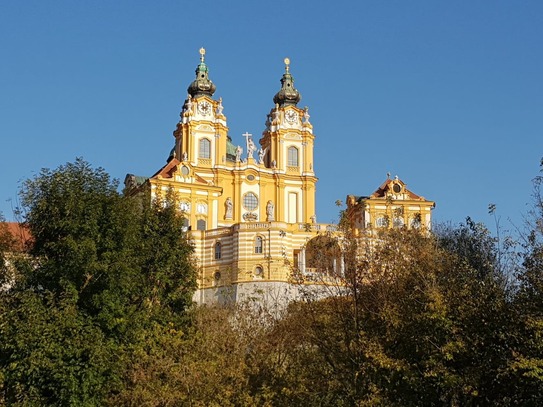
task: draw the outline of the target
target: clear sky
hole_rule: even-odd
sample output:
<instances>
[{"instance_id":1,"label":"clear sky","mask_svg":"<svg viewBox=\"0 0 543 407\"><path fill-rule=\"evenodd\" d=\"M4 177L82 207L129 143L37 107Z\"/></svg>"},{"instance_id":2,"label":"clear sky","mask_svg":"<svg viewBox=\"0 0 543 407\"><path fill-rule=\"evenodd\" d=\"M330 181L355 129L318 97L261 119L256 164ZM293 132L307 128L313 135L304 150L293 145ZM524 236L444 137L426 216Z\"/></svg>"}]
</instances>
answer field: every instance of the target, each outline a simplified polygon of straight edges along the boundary
<instances>
[{"instance_id":1,"label":"clear sky","mask_svg":"<svg viewBox=\"0 0 543 407\"><path fill-rule=\"evenodd\" d=\"M532 178L538 174L543 148L543 0L390 1L383 0L289 1L131 1L5 0L0 3L0 175L0 210L10 220L21 180L31 177L44 167L54 168L80 156L122 181L126 173L149 176L164 165L174 141L172 132L199 59L198 48L206 47L210 77L217 86L215 97L222 97L233 143L243 144L242 132L260 135L284 70L283 58L289 56L295 85L302 95L301 107L308 105L315 134L315 169L318 177L317 214L319 223L337 220L335 201L349 194L370 195L386 178L386 172L399 176L413 192L435 201L434 221L458 223L468 217L491 224L486 206L494 202L504 225L508 218L519 224L530 200Z\"/></svg>"}]
</instances>

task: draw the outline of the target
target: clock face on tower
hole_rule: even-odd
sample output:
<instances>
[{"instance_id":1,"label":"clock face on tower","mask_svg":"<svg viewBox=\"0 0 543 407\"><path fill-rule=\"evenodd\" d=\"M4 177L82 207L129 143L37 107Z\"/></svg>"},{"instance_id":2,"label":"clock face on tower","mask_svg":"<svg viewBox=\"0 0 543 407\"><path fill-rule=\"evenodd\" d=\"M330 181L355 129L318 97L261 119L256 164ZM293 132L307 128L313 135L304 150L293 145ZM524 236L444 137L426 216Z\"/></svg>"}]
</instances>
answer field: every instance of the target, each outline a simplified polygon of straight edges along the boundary
<instances>
[{"instance_id":1,"label":"clock face on tower","mask_svg":"<svg viewBox=\"0 0 543 407\"><path fill-rule=\"evenodd\" d=\"M297 112L293 110L287 110L285 113L285 119L289 124L293 124L297 122L299 117Z\"/></svg>"},{"instance_id":2,"label":"clock face on tower","mask_svg":"<svg viewBox=\"0 0 543 407\"><path fill-rule=\"evenodd\" d=\"M198 110L201 115L206 116L211 113L211 104L206 101L201 101L203 102L198 103Z\"/></svg>"}]
</instances>

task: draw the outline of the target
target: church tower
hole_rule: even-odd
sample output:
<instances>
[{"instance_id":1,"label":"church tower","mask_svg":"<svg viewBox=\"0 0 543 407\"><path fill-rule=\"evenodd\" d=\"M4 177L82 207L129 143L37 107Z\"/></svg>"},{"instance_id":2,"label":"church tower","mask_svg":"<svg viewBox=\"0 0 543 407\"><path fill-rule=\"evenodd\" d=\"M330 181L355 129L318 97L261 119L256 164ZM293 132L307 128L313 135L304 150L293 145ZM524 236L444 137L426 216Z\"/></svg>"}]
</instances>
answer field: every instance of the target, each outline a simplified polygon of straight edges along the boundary
<instances>
[{"instance_id":1,"label":"church tower","mask_svg":"<svg viewBox=\"0 0 543 407\"><path fill-rule=\"evenodd\" d=\"M290 72L290 60L285 58L285 72L281 80L281 88L273 99L275 106L267 116L266 128L260 141L263 149L268 152L266 166L274 171L278 202L278 219L288 223L309 223L315 219L315 185L317 180L314 173L313 152L314 139L313 128L309 121L309 112L306 106L303 110L297 106L302 97L294 85L294 79Z\"/></svg>"},{"instance_id":2,"label":"church tower","mask_svg":"<svg viewBox=\"0 0 543 407\"><path fill-rule=\"evenodd\" d=\"M200 63L195 70L196 78L189 86L187 90L188 94L180 114L181 118L174 133L175 139L175 156L200 167L212 167L226 160L226 141L228 129L226 125L226 119L223 114L222 99L216 100L212 98L217 86L208 78L209 71L205 61L205 49L201 48L200 53Z\"/></svg>"}]
</instances>

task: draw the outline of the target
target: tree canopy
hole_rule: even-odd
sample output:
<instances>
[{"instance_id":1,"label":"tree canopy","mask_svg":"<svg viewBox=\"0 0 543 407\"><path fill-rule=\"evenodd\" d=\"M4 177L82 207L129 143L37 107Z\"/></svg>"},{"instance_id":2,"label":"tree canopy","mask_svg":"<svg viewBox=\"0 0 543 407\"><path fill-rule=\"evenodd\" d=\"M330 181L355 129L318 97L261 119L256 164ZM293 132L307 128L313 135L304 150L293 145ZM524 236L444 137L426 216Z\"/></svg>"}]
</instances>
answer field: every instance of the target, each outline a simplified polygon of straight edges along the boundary
<instances>
[{"instance_id":1,"label":"tree canopy","mask_svg":"<svg viewBox=\"0 0 543 407\"><path fill-rule=\"evenodd\" d=\"M25 224L31 234L33 243L28 253L12 263L19 276L8 289L0 293L1 314L0 318L0 360L2 371L4 401L8 404L52 404L103 405L106 396L120 388L124 368L137 350L145 345L140 340L153 325L181 327L195 287L195 271L191 259L192 249L183 231L183 220L173 207L157 201L151 202L148 193L136 198L128 198L118 192L118 185L102 168L95 169L81 158L53 170L45 169L22 185L21 196Z\"/></svg>"},{"instance_id":2,"label":"tree canopy","mask_svg":"<svg viewBox=\"0 0 543 407\"><path fill-rule=\"evenodd\" d=\"M81 159L53 170L45 170L24 184L22 191L25 219L35 241L29 253L18 257L9 254L9 266L1 269L10 285L0 292L0 405L215 406L386 406L543 405L543 201L540 190L543 178L535 178L534 203L527 230L517 238L521 243L506 253L499 239L483 225L468 218L464 224L436 228L432 233L401 228L384 231L370 241L344 233L341 238L324 235L314 241L311 268L326 277L326 298L310 290L303 300L290 303L281 316L254 303L189 307L196 280L191 248L171 196L152 202L148 195L133 199L118 194L118 186L102 169L94 169ZM9 239L0 237L2 255L9 253ZM330 257L343 260L344 268L333 267Z\"/></svg>"}]
</instances>

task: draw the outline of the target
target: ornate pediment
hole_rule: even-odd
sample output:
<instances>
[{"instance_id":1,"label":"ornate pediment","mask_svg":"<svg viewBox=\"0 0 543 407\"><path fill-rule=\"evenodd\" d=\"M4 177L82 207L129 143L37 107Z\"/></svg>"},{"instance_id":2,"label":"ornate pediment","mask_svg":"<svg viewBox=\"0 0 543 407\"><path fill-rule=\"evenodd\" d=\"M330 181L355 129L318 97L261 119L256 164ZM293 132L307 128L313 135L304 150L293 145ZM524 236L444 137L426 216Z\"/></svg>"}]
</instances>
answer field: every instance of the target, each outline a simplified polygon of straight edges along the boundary
<instances>
[{"instance_id":1,"label":"ornate pediment","mask_svg":"<svg viewBox=\"0 0 543 407\"><path fill-rule=\"evenodd\" d=\"M214 132L214 128L211 126L207 124L201 124L196 127L196 130L204 132L209 132L213 133Z\"/></svg>"},{"instance_id":2,"label":"ornate pediment","mask_svg":"<svg viewBox=\"0 0 543 407\"><path fill-rule=\"evenodd\" d=\"M284 139L293 140L302 140L302 136L300 134L294 133L287 133L286 135L285 133Z\"/></svg>"}]
</instances>

